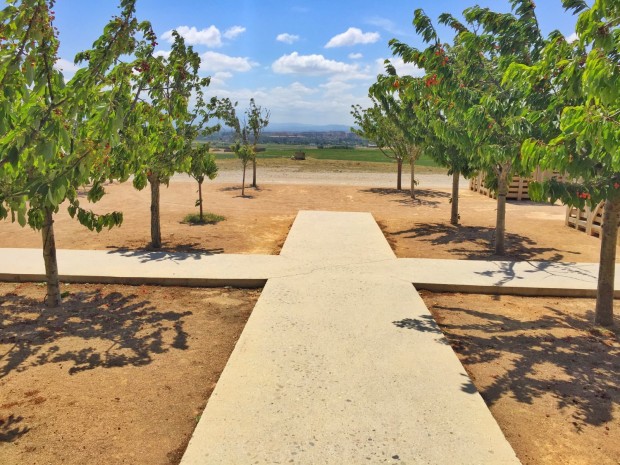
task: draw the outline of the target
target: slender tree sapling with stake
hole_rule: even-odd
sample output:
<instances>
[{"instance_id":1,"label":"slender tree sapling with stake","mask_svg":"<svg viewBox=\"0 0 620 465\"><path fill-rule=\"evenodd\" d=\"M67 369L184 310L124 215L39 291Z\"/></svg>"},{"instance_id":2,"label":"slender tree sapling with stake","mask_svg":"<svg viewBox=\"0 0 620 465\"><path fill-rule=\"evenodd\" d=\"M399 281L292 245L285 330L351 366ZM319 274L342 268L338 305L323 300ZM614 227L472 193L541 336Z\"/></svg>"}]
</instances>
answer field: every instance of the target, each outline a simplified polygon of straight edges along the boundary
<instances>
[{"instance_id":1,"label":"slender tree sapling with stake","mask_svg":"<svg viewBox=\"0 0 620 465\"><path fill-rule=\"evenodd\" d=\"M252 143L253 155L252 159L253 175L252 187L257 188L256 173L256 169L258 149L258 144L263 131L269 124L270 112L269 110L256 105L254 98L251 97L249 107L246 111L247 119L247 123L252 139Z\"/></svg>"}]
</instances>

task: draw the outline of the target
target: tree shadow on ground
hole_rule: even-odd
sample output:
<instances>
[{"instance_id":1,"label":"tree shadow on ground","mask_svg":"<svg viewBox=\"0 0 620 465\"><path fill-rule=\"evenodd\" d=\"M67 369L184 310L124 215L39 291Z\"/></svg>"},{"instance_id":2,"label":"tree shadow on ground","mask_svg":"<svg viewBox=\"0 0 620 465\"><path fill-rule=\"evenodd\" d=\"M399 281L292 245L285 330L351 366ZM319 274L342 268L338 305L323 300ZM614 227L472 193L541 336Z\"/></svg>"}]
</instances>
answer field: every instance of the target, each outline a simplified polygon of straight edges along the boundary
<instances>
[{"instance_id":1,"label":"tree shadow on ground","mask_svg":"<svg viewBox=\"0 0 620 465\"><path fill-rule=\"evenodd\" d=\"M37 300L10 293L0 298L0 346L4 347L0 359L0 379L14 371L21 372L29 368L52 363L70 362L69 374L73 374L97 368L147 365L153 361L154 355L165 353L172 349L184 350L188 348L183 319L192 312L160 311L147 300L135 294L125 295L115 292L106 295L98 291L72 293L66 297L61 307L50 309ZM62 338L81 339L80 345L73 342L68 349L61 344Z\"/></svg>"},{"instance_id":2,"label":"tree shadow on ground","mask_svg":"<svg viewBox=\"0 0 620 465\"><path fill-rule=\"evenodd\" d=\"M30 431L30 428L27 426L21 426L20 423L25 419L21 416L16 416L12 414L7 417L0 417L0 443L5 443L12 442L18 439L22 436Z\"/></svg>"},{"instance_id":3,"label":"tree shadow on ground","mask_svg":"<svg viewBox=\"0 0 620 465\"><path fill-rule=\"evenodd\" d=\"M446 336L466 367L477 364L499 363L500 357L505 360L501 366L507 370L495 378L492 383L479 391L486 402L490 406L507 395L522 403L531 404L535 398L551 395L556 399L558 408L570 407L575 409L573 425L578 430L586 424L600 425L612 420L614 405L620 404L620 350L617 346L618 333L603 334L589 325L588 320L593 317L591 312L583 318L577 318L554 307L546 307L546 314L536 320L522 321L506 316L460 307L434 306L433 310ZM474 322L458 324L444 322L440 312L449 312L454 322L458 313L463 315L462 320ZM550 375L543 376L538 373L537 368L551 365ZM578 330L578 336L560 336L568 330Z\"/></svg>"},{"instance_id":4,"label":"tree shadow on ground","mask_svg":"<svg viewBox=\"0 0 620 465\"><path fill-rule=\"evenodd\" d=\"M468 259L491 260L496 259L507 260L507 259L520 261L536 259L553 252L555 253L546 260L558 261L564 258L563 252L568 252L550 247L539 247L535 241L526 236L512 233L506 233L505 240L506 255L500 256L494 255L493 248L495 233L495 228L479 226L455 226L443 223L427 223L417 225L410 229L385 233L391 236L403 236L407 238L426 241L438 246L453 246L447 250L456 256Z\"/></svg>"},{"instance_id":5,"label":"tree shadow on ground","mask_svg":"<svg viewBox=\"0 0 620 465\"><path fill-rule=\"evenodd\" d=\"M414 330L419 332L436 334L444 336L440 328L431 315L422 315L418 318L407 318L391 322L396 326L403 329ZM441 343L447 344L447 340L443 337L440 340Z\"/></svg>"},{"instance_id":6,"label":"tree shadow on ground","mask_svg":"<svg viewBox=\"0 0 620 465\"><path fill-rule=\"evenodd\" d=\"M442 199L446 199L450 198L450 194L444 192L431 190L419 189L415 190L416 199L412 199L410 195L410 190L399 190L392 188L370 188L361 190L359 192L377 194L383 196L390 197L391 201L399 203L403 205L416 206L436 206L440 204Z\"/></svg>"},{"instance_id":7,"label":"tree shadow on ground","mask_svg":"<svg viewBox=\"0 0 620 465\"><path fill-rule=\"evenodd\" d=\"M223 248L207 248L201 247L199 243L194 243L180 244L169 246L164 243L162 247L158 249L132 249L121 247L114 247L113 250L108 251L109 254L118 254L125 257L136 257L143 263L158 261L182 261L192 259L199 260L206 255L213 255L225 253Z\"/></svg>"},{"instance_id":8,"label":"tree shadow on ground","mask_svg":"<svg viewBox=\"0 0 620 465\"><path fill-rule=\"evenodd\" d=\"M271 191L271 189L263 188L259 186L255 188L248 186L245 187L245 195L241 196L241 190L242 190L241 186L228 186L217 189L221 192L239 192L239 194L234 197L249 199L253 199L256 197L251 194L247 192L254 192Z\"/></svg>"},{"instance_id":9,"label":"tree shadow on ground","mask_svg":"<svg viewBox=\"0 0 620 465\"><path fill-rule=\"evenodd\" d=\"M581 282L586 282L591 283L596 281L597 276L593 269L584 264L574 263L558 263L562 256L557 253L549 259L551 261L531 262L526 260L530 268L524 269L521 267L519 275L515 270L518 261L497 261L492 263L496 268L474 273L478 275L488 277L495 277L499 279L493 284L496 286L502 286L512 281L526 279L526 274L543 272L549 276L558 276L568 281L574 281L576 285Z\"/></svg>"}]
</instances>

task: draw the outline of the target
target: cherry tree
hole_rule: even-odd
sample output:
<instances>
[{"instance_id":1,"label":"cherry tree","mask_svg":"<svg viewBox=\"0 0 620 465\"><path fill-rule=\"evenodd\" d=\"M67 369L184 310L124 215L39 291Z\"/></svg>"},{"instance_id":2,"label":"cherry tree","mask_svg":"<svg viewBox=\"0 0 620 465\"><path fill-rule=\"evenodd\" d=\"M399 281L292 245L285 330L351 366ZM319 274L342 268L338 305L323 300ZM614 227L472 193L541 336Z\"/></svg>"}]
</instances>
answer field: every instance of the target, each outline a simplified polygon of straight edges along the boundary
<instances>
[{"instance_id":1,"label":"cherry tree","mask_svg":"<svg viewBox=\"0 0 620 465\"><path fill-rule=\"evenodd\" d=\"M199 208L199 217L200 223L204 223L203 199L202 186L206 177L211 180L214 180L218 173L218 169L215 158L215 155L209 152L210 148L209 143L204 143L192 149L190 154L191 160L188 174L198 182L198 192L199 196L196 204Z\"/></svg>"},{"instance_id":2,"label":"cherry tree","mask_svg":"<svg viewBox=\"0 0 620 465\"><path fill-rule=\"evenodd\" d=\"M419 157L421 153L416 137L415 117L409 104L388 92L384 91L383 87L374 85L370 88L371 107L365 109L358 105L354 105L351 112L356 126L351 131L375 143L379 149L385 156L397 160L397 190L402 190L402 166L405 161L409 161L411 165L411 197L415 199L415 162Z\"/></svg>"},{"instance_id":3,"label":"cherry tree","mask_svg":"<svg viewBox=\"0 0 620 465\"><path fill-rule=\"evenodd\" d=\"M209 118L208 105L204 98L203 89L209 85L209 78L199 77L200 57L191 47L186 46L184 40L177 32L173 31L174 42L169 53L148 57L134 66L133 89L145 93L144 97L136 97L136 107L125 129L126 136L128 141L125 154L134 174L133 185L140 190L149 185L151 194L151 248L160 248L162 244L160 213L160 185L167 185L175 173L189 171L194 142L206 129Z\"/></svg>"},{"instance_id":4,"label":"cherry tree","mask_svg":"<svg viewBox=\"0 0 620 465\"><path fill-rule=\"evenodd\" d=\"M513 14L496 12L477 6L465 9L463 13L466 25L448 13L440 15L439 22L452 28L456 34L452 45L442 43L429 17L420 8L414 12L414 26L428 46L422 51L394 39L390 43L393 53L426 70L425 86L433 91L428 97L451 125L444 127L444 133L454 146L473 151L472 165L487 173L487 179L497 181L497 210L494 254L503 255L505 251L506 198L512 174L522 174L520 147L523 141L536 131L526 119L522 106L524 95L502 82L503 74L512 61L531 63L537 58L544 45L534 11L536 6L528 0L512 0ZM543 106L543 102L536 102L537 96L531 96L529 104ZM450 127L464 128L466 132L449 130Z\"/></svg>"},{"instance_id":5,"label":"cherry tree","mask_svg":"<svg viewBox=\"0 0 620 465\"><path fill-rule=\"evenodd\" d=\"M258 150L258 144L263 131L269 125L269 119L271 114L269 110L256 105L254 98L251 98L248 109L246 110L247 122L251 139L253 154L252 160L253 176L252 187L257 188L256 173L256 161Z\"/></svg>"},{"instance_id":6,"label":"cherry tree","mask_svg":"<svg viewBox=\"0 0 620 465\"><path fill-rule=\"evenodd\" d=\"M111 19L91 49L76 55L76 63L83 65L67 83L55 65L58 59L58 31L54 25L53 0L22 0L9 2L0 14L0 133L0 219L9 216L20 224L42 232L43 252L47 282L46 305L57 306L61 303L54 231L54 215L65 201L71 216L90 229L98 231L122 223L122 215L118 212L100 215L81 207L77 189L88 187L88 201L95 202L104 195L103 181L125 176L129 165L115 163L112 158L114 152L122 149L125 141L123 130L134 108L139 91L132 95L130 82L134 63L121 62L121 56L132 56L139 60L148 59L157 43L149 23L136 21L134 0L121 0L119 14Z\"/></svg>"},{"instance_id":7,"label":"cherry tree","mask_svg":"<svg viewBox=\"0 0 620 465\"><path fill-rule=\"evenodd\" d=\"M543 183L530 184L531 197L540 200L560 200L566 204L583 208L586 203L592 206L604 202L595 322L604 326L613 326L613 307L616 248L620 215L620 126L618 119L620 112L620 3L596 0L590 8L584 0L563 0L564 6L579 15L576 28L579 39L571 44L557 31L550 35L548 43L537 60L530 63L523 61L511 64L504 76L504 83L512 85L529 95L544 96L547 105L542 108L526 104L527 117L540 128L539 134L524 141L521 150L525 165L567 173L563 179L552 178Z\"/></svg>"},{"instance_id":8,"label":"cherry tree","mask_svg":"<svg viewBox=\"0 0 620 465\"><path fill-rule=\"evenodd\" d=\"M236 110L238 102L233 103L228 97L221 100L212 99L211 105L215 110L216 116L224 122L224 124L232 129L235 135L234 144L230 147L242 163L242 197L245 197L245 182L247 166L255 157L255 151L253 147L250 143L250 135L252 131L247 120L238 116ZM246 115L252 111L251 106Z\"/></svg>"}]
</instances>

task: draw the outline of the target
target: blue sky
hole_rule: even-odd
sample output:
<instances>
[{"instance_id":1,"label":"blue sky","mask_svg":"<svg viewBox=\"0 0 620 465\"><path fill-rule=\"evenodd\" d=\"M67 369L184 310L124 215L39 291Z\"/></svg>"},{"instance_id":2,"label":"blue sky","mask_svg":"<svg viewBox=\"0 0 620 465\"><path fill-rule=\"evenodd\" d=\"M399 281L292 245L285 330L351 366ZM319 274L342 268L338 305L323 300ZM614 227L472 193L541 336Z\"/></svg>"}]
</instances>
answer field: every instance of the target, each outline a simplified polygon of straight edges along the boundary
<instances>
[{"instance_id":1,"label":"blue sky","mask_svg":"<svg viewBox=\"0 0 620 465\"><path fill-rule=\"evenodd\" d=\"M414 9L423 8L434 21L441 12L449 12L457 16L466 7L476 3L500 11L510 11L508 0L468 2L449 0L421 1L331 0L298 1L268 0L239 0L234 2L222 0L137 0L138 19L149 20L160 39L158 49L163 52L169 49L168 38L172 29L177 29L202 57L202 74L213 78L207 94L231 98L244 108L252 96L261 105L271 110L271 121L275 123L351 124L350 107L354 104L367 104L367 89L383 69L383 59L392 57L387 42L395 37L413 46L423 47L421 39L416 36L411 24ZM55 8L61 43L59 65L70 76L75 53L88 47L99 35L108 19L118 11L114 0L57 0ZM538 0L537 13L544 33L557 29L568 37L574 32L575 17L561 9L561 0ZM396 66L401 74L414 74L417 70L395 59ZM443 29L442 38L447 41L452 37L451 32Z\"/></svg>"}]
</instances>

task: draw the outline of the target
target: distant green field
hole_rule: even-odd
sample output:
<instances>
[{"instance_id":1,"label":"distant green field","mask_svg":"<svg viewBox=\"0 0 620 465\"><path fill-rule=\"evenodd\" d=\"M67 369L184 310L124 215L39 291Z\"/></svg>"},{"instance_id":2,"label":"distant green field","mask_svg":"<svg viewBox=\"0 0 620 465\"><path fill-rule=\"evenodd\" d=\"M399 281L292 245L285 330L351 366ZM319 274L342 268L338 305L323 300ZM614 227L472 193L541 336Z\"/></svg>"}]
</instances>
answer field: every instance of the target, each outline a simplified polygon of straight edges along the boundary
<instances>
[{"instance_id":1,"label":"distant green field","mask_svg":"<svg viewBox=\"0 0 620 465\"><path fill-rule=\"evenodd\" d=\"M290 158L297 151L304 151L307 157L318 159L386 163L395 163L395 161L383 155L379 149L371 148L355 148L351 149L329 148L324 148L320 149L313 147L309 147L290 145L268 144L263 146L266 150L258 154L258 158ZM427 157L423 156L417 162L417 166L428 166L432 167L437 166L433 160ZM235 158L234 153L217 153L217 158L222 159L228 159Z\"/></svg>"}]
</instances>

